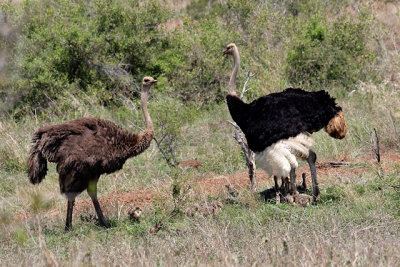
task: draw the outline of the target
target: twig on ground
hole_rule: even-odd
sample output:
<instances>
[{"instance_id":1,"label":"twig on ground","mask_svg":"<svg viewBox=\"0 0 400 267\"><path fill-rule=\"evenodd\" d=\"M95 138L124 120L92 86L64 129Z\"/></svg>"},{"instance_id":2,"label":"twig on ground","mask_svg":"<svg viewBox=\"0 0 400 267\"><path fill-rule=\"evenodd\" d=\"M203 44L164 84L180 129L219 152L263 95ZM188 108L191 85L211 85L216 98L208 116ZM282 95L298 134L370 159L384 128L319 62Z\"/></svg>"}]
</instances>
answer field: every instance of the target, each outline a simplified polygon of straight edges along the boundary
<instances>
[{"instance_id":1,"label":"twig on ground","mask_svg":"<svg viewBox=\"0 0 400 267\"><path fill-rule=\"evenodd\" d=\"M330 161L327 163L333 167L349 166L351 163L349 162L344 162L340 161L338 162Z\"/></svg>"},{"instance_id":2,"label":"twig on ground","mask_svg":"<svg viewBox=\"0 0 400 267\"><path fill-rule=\"evenodd\" d=\"M370 132L370 138L371 148L373 152L375 155L378 165L378 167L376 172L379 178L382 179L383 179L384 173L384 171L381 164L380 147L380 142L378 134L376 128L372 128L374 132ZM374 137L375 134L375 139Z\"/></svg>"},{"instance_id":3,"label":"twig on ground","mask_svg":"<svg viewBox=\"0 0 400 267\"><path fill-rule=\"evenodd\" d=\"M400 189L400 185L393 185L385 183L382 185L385 185L391 187L395 189Z\"/></svg>"}]
</instances>

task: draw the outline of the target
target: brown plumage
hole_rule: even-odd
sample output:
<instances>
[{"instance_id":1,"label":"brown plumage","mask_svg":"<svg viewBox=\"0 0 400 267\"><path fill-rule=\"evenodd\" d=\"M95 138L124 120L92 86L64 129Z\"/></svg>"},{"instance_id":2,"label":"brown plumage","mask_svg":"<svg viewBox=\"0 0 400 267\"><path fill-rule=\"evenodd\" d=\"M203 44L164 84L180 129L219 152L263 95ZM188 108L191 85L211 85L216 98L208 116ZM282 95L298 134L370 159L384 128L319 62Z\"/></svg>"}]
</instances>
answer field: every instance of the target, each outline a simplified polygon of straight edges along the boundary
<instances>
[{"instance_id":1,"label":"brown plumage","mask_svg":"<svg viewBox=\"0 0 400 267\"><path fill-rule=\"evenodd\" d=\"M56 125L44 126L34 133L32 140L33 144L30 152L28 176L32 184L39 184L45 176L47 171L47 161L57 163L57 171L59 175L59 180L61 193L65 194L68 200L68 205L66 225L66 231L70 230L72 221L72 213L75 197L86 189L92 199L101 226L108 227L97 199L97 183L101 174L114 172L121 169L126 160L141 153L149 147L154 133L153 126L147 108L147 100L150 87L158 81L151 77L144 77L142 85L141 102L146 125L146 129L138 134L128 132L110 121L94 118L82 118Z\"/></svg>"}]
</instances>

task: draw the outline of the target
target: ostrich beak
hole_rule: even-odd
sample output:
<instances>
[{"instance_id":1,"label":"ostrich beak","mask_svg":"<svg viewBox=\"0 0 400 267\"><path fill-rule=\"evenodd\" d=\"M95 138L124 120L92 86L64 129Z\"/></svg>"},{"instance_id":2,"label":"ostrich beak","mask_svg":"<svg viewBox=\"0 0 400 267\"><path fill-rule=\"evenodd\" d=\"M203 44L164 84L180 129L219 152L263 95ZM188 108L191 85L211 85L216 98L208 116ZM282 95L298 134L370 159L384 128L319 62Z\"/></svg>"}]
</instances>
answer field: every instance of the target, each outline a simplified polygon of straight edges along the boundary
<instances>
[{"instance_id":1,"label":"ostrich beak","mask_svg":"<svg viewBox=\"0 0 400 267\"><path fill-rule=\"evenodd\" d=\"M153 83L157 83L158 82L155 78L152 82Z\"/></svg>"}]
</instances>

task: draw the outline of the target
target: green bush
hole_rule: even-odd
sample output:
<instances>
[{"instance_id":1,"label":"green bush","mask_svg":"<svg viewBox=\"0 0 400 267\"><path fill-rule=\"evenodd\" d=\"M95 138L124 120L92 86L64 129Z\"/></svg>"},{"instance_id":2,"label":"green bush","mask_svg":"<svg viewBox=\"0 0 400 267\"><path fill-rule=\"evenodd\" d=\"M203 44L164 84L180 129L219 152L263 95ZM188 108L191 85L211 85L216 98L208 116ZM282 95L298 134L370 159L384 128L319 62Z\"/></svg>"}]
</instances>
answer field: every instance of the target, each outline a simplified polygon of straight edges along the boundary
<instances>
[{"instance_id":1,"label":"green bush","mask_svg":"<svg viewBox=\"0 0 400 267\"><path fill-rule=\"evenodd\" d=\"M329 87L337 85L341 85L349 90L354 88L354 85L360 80L365 80L374 60L374 56L367 46L367 39L369 36L369 28L366 19L360 20L351 20L341 17L335 21L330 23L315 16L304 29L297 39L289 46L286 60L287 60L286 74L290 83L297 85L307 86L316 89L320 87Z\"/></svg>"},{"instance_id":2,"label":"green bush","mask_svg":"<svg viewBox=\"0 0 400 267\"><path fill-rule=\"evenodd\" d=\"M99 103L108 104L116 100L115 95L125 90L124 79L135 79L139 80L144 74L156 76L160 73L153 73L151 66L147 64L160 48L163 42L158 36L158 30L156 26L166 20L168 12L153 0L142 5L139 0L123 1L112 1L100 0L88 2L82 0L70 1L64 0L46 1L26 1L20 6L15 6L7 11L9 16L19 32L19 38L12 51L12 63L19 75L15 79L14 91L18 92L23 97L21 102L33 107L46 107L49 102L57 101L57 97L65 91L73 92L86 91L93 91L94 95L99 95Z\"/></svg>"},{"instance_id":3,"label":"green bush","mask_svg":"<svg viewBox=\"0 0 400 267\"><path fill-rule=\"evenodd\" d=\"M183 145L183 127L193 122L196 115L198 115L195 109L188 105L183 105L180 101L167 97L163 98L160 98L151 103L151 111L150 111L153 122L154 120L155 135L154 137L159 150L161 151L161 154L170 166L175 166L178 162L177 156L180 151L180 149Z\"/></svg>"},{"instance_id":4,"label":"green bush","mask_svg":"<svg viewBox=\"0 0 400 267\"><path fill-rule=\"evenodd\" d=\"M226 93L226 84L229 77L229 70L223 68L224 57L222 55L222 49L231 37L228 29L224 29L224 25L214 17L209 18L204 18L195 23L189 18L185 18L185 26L167 37L167 45L164 51L157 56L151 64L157 67L163 75L167 77L171 91L180 99L186 102L193 101L200 105L222 100Z\"/></svg>"},{"instance_id":5,"label":"green bush","mask_svg":"<svg viewBox=\"0 0 400 267\"><path fill-rule=\"evenodd\" d=\"M81 91L94 97L98 103L105 105L120 104L117 95L125 93L134 86L133 81L139 81L143 75L153 75L164 82L158 86L159 92L172 92L179 99L185 101L194 101L199 105L224 99L226 83L228 77L226 69L222 68L224 59L221 54L222 49L232 37L231 30L216 16L208 15L196 22L187 17L182 28L172 32L164 31L162 26L173 13L155 1L146 2L143 6L138 0L124 1L116 1L98 0L88 3L82 0L70 1L64 0L26 1L20 7L8 6L7 12L19 34L18 40L12 47L10 63L17 74L13 79L11 91L19 96L19 107L27 109L36 108L45 108L51 103L56 104L65 91L78 95ZM0 90L4 93L6 89L3 86Z\"/></svg>"},{"instance_id":6,"label":"green bush","mask_svg":"<svg viewBox=\"0 0 400 267\"><path fill-rule=\"evenodd\" d=\"M368 15L362 14L351 21L334 8L340 6L337 2L313 1L285 1L277 2L230 0L225 4L215 1L201 0L190 5L186 13L175 13L156 0L143 2L138 0L120 1L97 0L89 2L81 0L46 0L42 1L25 1L22 5L2 4L2 11L6 13L16 35L8 40L1 40L0 48L6 47L8 52L7 75L0 75L0 98L5 102L0 104L0 109L5 110L17 105L16 114L23 114L34 109L42 110L50 106L59 106L66 94L81 98L81 94L91 96L94 102L106 106L119 106L123 104L119 95L132 96L131 90L144 75L152 75L160 80L155 93L166 94L184 102L194 103L198 108L210 103L224 101L228 80L232 66L231 58L222 56L221 51L226 44L234 42L239 46L241 57L241 67L237 84L240 89L246 78L246 72L251 70L255 75L248 85L252 90L245 95L246 102L272 91L280 90L289 85L300 86L310 89L340 84L349 88L372 72L369 64L374 58L366 43L370 27ZM164 24L174 17L183 18L183 24L173 29L167 29ZM333 16L328 12L337 12Z\"/></svg>"}]
</instances>

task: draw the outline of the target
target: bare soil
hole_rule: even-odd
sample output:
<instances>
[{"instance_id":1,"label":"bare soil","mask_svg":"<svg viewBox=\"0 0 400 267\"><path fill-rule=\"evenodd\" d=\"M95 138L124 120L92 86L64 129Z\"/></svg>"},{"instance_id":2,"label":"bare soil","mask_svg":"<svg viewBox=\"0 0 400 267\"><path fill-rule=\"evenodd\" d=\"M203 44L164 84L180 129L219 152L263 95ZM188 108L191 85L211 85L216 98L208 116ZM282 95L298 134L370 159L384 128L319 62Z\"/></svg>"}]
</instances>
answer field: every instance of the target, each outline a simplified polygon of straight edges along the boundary
<instances>
[{"instance_id":1,"label":"bare soil","mask_svg":"<svg viewBox=\"0 0 400 267\"><path fill-rule=\"evenodd\" d=\"M247 172L239 172L234 174L218 175L210 174L201 178L196 178L190 181L195 192L203 196L217 197L219 195L226 195L228 188L234 188L239 191L249 188L249 178ZM108 195L99 197L99 201L106 215L115 213L115 207L130 207L135 206L144 209L151 207L155 196L164 188L170 187L169 182L160 187L147 189L135 190L127 192L120 191L116 191ZM378 164L374 155L370 154L355 162L351 162L347 167L346 165L338 167L332 165L330 160L324 160L318 161L316 165L318 178L321 188L327 182L332 182L333 179L338 181L355 179L362 173L366 171L366 168L372 164ZM381 155L381 166L383 170L388 169L394 163L400 162L400 152L392 150ZM84 213L95 214L91 200L89 198L82 200L77 200L74 209L74 217ZM307 185L311 186L311 178L308 165L303 165L296 170L297 176L297 182L301 184L301 174L305 172ZM263 171L257 170L256 175L257 183L260 185L271 181ZM64 213L60 214L59 209L53 209L42 215L46 217L53 217L64 216ZM22 213L13 217L20 220L30 216L30 214ZM259 191L265 189L260 186Z\"/></svg>"}]
</instances>

